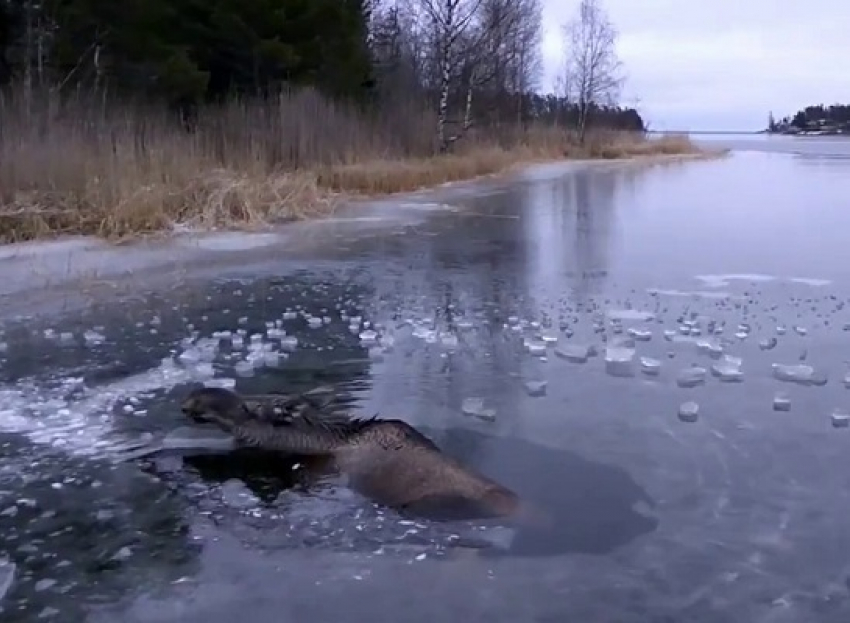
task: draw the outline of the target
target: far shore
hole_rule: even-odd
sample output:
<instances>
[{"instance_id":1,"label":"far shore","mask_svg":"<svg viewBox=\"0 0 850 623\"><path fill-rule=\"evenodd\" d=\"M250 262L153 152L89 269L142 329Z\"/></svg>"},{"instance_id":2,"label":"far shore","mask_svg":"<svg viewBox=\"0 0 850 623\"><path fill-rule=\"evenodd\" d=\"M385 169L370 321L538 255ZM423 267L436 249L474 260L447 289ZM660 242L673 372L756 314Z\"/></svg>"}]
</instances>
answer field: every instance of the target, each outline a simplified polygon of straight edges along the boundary
<instances>
[{"instance_id":1,"label":"far shore","mask_svg":"<svg viewBox=\"0 0 850 623\"><path fill-rule=\"evenodd\" d=\"M175 227L117 239L80 232L66 232L59 236L45 236L11 244L0 244L0 262L4 270L4 279L0 286L0 319L83 307L108 298L134 295L140 291L167 289L175 296L186 289L187 282L208 277L278 269L282 254L293 259L322 256L327 248L340 246L340 236L357 238L365 232L381 232L403 225L414 225L422 222L432 213L451 208L457 190L463 195L481 181L540 166L553 167L551 175L556 176L573 167L600 166L647 166L719 157L729 152L725 150L697 151L686 153L641 153L619 158L569 159L516 162L498 171L473 178L455 180L451 183L381 195L336 195L341 209L287 222L231 223L215 227ZM422 198L422 189L430 199L433 190L436 203L426 200L422 209L404 209L414 197Z\"/></svg>"},{"instance_id":2,"label":"far shore","mask_svg":"<svg viewBox=\"0 0 850 623\"><path fill-rule=\"evenodd\" d=\"M0 209L0 244L81 236L93 236L116 242L123 242L144 237L166 235L176 229L211 230L261 230L284 222L329 217L350 200L387 198L397 194L431 189L450 183L476 180L539 164L564 162L583 163L651 163L675 160L712 158L724 155L727 151L698 148L686 135L671 135L655 138L624 132L607 132L589 138L586 146L579 146L569 139L548 146L531 144L512 147L473 146L454 153L426 158L382 159L314 168L310 170L275 173L252 179L236 171L213 169L196 179L197 188L139 188L132 203L110 211L99 205L81 205L78 199L45 192L43 197L30 193L29 201L20 201L11 209ZM180 210L170 209L167 194L183 193L186 202ZM151 197L140 197L147 191Z\"/></svg>"},{"instance_id":3,"label":"far shore","mask_svg":"<svg viewBox=\"0 0 850 623\"><path fill-rule=\"evenodd\" d=\"M256 230L284 222L327 217L351 199L384 197L502 173L530 164L563 161L645 161L715 156L718 152L701 149L686 134L655 137L642 132L591 126L582 142L574 129L563 122L533 120L519 124L516 120L466 128L447 127L446 137L459 132L446 153L439 153L434 113L421 105L385 106L376 114L326 99L308 90L299 90L261 101L234 100L214 108L205 108L186 126L164 109L139 108L124 104L104 105L91 94L59 100L50 92L27 99L12 94L0 100L4 126L0 136L0 243L63 238L69 236L95 236L109 241L132 240L179 230ZM614 109L607 114L614 123L625 114Z\"/></svg>"}]
</instances>

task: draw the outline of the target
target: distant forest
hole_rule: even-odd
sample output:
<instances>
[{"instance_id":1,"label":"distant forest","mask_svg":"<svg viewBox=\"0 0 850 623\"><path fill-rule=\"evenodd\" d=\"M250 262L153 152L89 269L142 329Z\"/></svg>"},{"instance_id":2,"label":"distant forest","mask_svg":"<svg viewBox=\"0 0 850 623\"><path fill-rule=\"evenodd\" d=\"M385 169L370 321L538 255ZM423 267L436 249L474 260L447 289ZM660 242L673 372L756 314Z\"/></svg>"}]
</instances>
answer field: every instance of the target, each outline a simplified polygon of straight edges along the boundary
<instances>
[{"instance_id":1,"label":"distant forest","mask_svg":"<svg viewBox=\"0 0 850 623\"><path fill-rule=\"evenodd\" d=\"M768 123L768 132L778 133L839 134L850 134L850 105L836 105L827 106L821 105L809 106L796 112L793 116L786 117L777 121L771 113Z\"/></svg>"},{"instance_id":2,"label":"distant forest","mask_svg":"<svg viewBox=\"0 0 850 623\"><path fill-rule=\"evenodd\" d=\"M433 52L440 46L422 11L411 7L428 4L426 0L399 3L371 0L0 0L0 88L10 91L49 89L52 94L87 90L119 97L160 101L188 116L201 105L223 101L231 96L265 97L287 87L311 86L333 99L350 101L367 108L397 98L436 104L441 70ZM463 112L467 99L476 125L540 121L567 125L576 122L577 109L565 96L538 93L540 28L520 21L519 7L532 5L536 0L481 0L475 27L456 40L458 62L452 70L452 110ZM608 128L644 131L644 121L635 109L613 106L596 107L592 123ZM518 15L509 29L506 16L512 11Z\"/></svg>"}]
</instances>

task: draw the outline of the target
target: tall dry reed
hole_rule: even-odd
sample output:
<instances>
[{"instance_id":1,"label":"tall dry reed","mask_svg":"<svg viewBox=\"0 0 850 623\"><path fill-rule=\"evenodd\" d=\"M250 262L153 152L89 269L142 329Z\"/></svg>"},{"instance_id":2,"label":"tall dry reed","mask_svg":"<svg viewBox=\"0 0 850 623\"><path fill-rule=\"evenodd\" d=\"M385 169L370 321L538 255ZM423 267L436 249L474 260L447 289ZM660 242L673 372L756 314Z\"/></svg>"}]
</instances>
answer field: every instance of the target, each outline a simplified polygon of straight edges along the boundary
<instances>
[{"instance_id":1,"label":"tall dry reed","mask_svg":"<svg viewBox=\"0 0 850 623\"><path fill-rule=\"evenodd\" d=\"M390 193L497 172L519 162L558 158L595 157L611 158L648 153L681 153L695 150L686 138L656 141L620 134L599 134L585 146L579 146L572 133L550 126L499 126L469 133L451 155L437 156L434 115L415 102L398 101L375 114L330 101L311 89L284 92L269 101L232 101L200 110L189 131L166 111L139 103L110 101L87 92L58 98L48 91L25 96L17 89L0 96L0 241L13 241L69 234L94 234L114 238L167 230L176 223L200 227L245 227L330 213L340 193Z\"/></svg>"}]
</instances>

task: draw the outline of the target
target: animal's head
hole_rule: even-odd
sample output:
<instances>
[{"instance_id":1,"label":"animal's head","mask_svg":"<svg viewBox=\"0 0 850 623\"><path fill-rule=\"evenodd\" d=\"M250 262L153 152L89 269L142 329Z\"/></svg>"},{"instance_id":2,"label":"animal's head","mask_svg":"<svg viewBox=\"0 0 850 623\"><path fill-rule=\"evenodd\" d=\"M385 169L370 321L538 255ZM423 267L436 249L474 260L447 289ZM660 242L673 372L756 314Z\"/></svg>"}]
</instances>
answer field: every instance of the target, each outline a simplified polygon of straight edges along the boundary
<instances>
[{"instance_id":1,"label":"animal's head","mask_svg":"<svg viewBox=\"0 0 850 623\"><path fill-rule=\"evenodd\" d=\"M225 427L245 421L249 415L241 397L233 391L218 387L203 387L191 391L181 404L181 412L195 422L213 422Z\"/></svg>"}]
</instances>

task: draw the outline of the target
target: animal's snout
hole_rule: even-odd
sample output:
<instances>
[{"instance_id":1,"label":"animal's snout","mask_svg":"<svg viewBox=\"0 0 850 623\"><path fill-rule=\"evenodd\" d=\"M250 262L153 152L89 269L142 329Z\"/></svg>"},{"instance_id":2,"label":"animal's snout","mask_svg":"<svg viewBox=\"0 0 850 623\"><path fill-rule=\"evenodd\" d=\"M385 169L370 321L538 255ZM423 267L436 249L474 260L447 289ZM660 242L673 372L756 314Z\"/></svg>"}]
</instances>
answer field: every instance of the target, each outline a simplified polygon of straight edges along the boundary
<instances>
[{"instance_id":1,"label":"animal's snout","mask_svg":"<svg viewBox=\"0 0 850 623\"><path fill-rule=\"evenodd\" d=\"M184 415L196 418L200 416L200 410L194 399L190 398L185 400L181 403L180 410Z\"/></svg>"}]
</instances>

